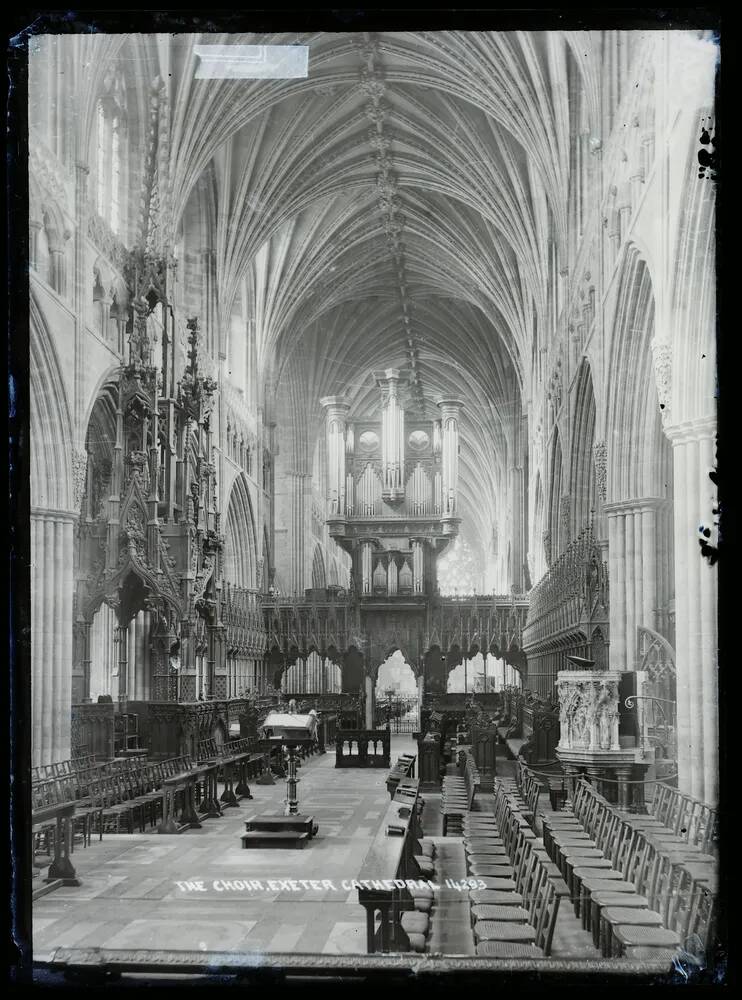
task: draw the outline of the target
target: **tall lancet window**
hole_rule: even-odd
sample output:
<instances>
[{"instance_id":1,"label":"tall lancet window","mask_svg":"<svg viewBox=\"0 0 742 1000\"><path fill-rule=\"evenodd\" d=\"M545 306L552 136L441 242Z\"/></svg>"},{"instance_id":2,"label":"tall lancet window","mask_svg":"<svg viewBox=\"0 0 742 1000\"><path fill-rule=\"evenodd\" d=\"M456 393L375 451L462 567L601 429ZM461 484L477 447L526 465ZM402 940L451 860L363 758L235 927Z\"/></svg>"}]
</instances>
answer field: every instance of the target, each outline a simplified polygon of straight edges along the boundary
<instances>
[{"instance_id":1,"label":"tall lancet window","mask_svg":"<svg viewBox=\"0 0 742 1000\"><path fill-rule=\"evenodd\" d=\"M117 234L120 232L121 171L120 138L121 123L117 115L113 120L112 124L111 147L111 189L110 193L111 201L110 222L112 230Z\"/></svg>"},{"instance_id":2,"label":"tall lancet window","mask_svg":"<svg viewBox=\"0 0 742 1000\"><path fill-rule=\"evenodd\" d=\"M97 214L105 221L114 233L124 239L123 225L126 217L128 174L127 152L128 148L125 92L122 82L117 77L107 82L104 95L98 100L96 111L96 160L95 201Z\"/></svg>"},{"instance_id":3,"label":"tall lancet window","mask_svg":"<svg viewBox=\"0 0 742 1000\"><path fill-rule=\"evenodd\" d=\"M96 164L97 168L96 179L97 183L96 192L96 209L99 216L105 217L106 183L105 185L107 150L107 124L103 102L99 100L97 108L97 137Z\"/></svg>"}]
</instances>

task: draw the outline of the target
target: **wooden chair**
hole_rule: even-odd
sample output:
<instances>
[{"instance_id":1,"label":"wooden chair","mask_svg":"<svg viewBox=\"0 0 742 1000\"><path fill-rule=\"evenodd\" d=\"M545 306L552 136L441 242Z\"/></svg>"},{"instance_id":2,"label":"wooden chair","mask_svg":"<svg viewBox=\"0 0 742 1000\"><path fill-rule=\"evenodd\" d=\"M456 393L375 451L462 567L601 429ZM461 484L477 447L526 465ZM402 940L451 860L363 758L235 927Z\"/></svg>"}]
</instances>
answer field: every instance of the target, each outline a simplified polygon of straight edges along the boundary
<instances>
[{"instance_id":1,"label":"wooden chair","mask_svg":"<svg viewBox=\"0 0 742 1000\"><path fill-rule=\"evenodd\" d=\"M554 885L533 854L528 865L524 882L525 909L528 915L526 923L508 918L509 907L504 914L505 919L489 920L475 919L474 932L478 955L504 958L515 957L511 946L526 946L536 949L536 954L547 957L550 953L559 905L559 898ZM485 949L484 944L490 945Z\"/></svg>"},{"instance_id":2,"label":"wooden chair","mask_svg":"<svg viewBox=\"0 0 742 1000\"><path fill-rule=\"evenodd\" d=\"M705 887L696 883L693 894L684 898L673 899L669 905L667 926L627 924L613 924L608 951L611 956L623 957L627 948L658 948L681 949L704 960L715 915L715 896Z\"/></svg>"}]
</instances>

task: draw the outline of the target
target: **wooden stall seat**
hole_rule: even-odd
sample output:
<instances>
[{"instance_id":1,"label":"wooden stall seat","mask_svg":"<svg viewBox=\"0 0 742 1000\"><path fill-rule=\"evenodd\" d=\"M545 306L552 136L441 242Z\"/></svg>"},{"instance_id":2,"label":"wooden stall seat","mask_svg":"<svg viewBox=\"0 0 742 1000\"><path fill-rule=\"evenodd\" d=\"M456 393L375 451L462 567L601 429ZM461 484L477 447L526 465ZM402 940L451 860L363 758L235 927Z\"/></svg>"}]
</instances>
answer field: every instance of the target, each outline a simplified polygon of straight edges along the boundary
<instances>
[{"instance_id":1,"label":"wooden stall seat","mask_svg":"<svg viewBox=\"0 0 742 1000\"><path fill-rule=\"evenodd\" d=\"M519 956L524 948L531 957L542 958L550 954L560 901L568 896L569 890L529 823L528 810L521 810L521 798L510 784L496 779L494 790L495 801L493 813L485 816L473 815L467 817L464 839L468 875L477 877L480 886L469 890L471 925L477 955L506 958Z\"/></svg>"},{"instance_id":2,"label":"wooden stall seat","mask_svg":"<svg viewBox=\"0 0 742 1000\"><path fill-rule=\"evenodd\" d=\"M443 780L441 802L441 812L443 820L443 836L460 835L463 827L464 817L472 810L476 794L480 784L480 776L471 752L467 750L463 754L464 760L461 769L463 773L459 775L446 775Z\"/></svg>"},{"instance_id":3,"label":"wooden stall seat","mask_svg":"<svg viewBox=\"0 0 742 1000\"><path fill-rule=\"evenodd\" d=\"M391 798L393 798L400 782L404 779L410 777L414 778L415 772L415 765L416 759L415 755L401 755L393 766L388 775L386 781L386 786Z\"/></svg>"},{"instance_id":4,"label":"wooden stall seat","mask_svg":"<svg viewBox=\"0 0 742 1000\"><path fill-rule=\"evenodd\" d=\"M430 924L430 916L434 903L433 890L424 880L434 875L432 856L427 848L420 821L422 803L418 795L411 801L409 796L396 793L389 806L357 879L368 887L358 889L359 902L366 911L368 953L396 951L424 951Z\"/></svg>"}]
</instances>

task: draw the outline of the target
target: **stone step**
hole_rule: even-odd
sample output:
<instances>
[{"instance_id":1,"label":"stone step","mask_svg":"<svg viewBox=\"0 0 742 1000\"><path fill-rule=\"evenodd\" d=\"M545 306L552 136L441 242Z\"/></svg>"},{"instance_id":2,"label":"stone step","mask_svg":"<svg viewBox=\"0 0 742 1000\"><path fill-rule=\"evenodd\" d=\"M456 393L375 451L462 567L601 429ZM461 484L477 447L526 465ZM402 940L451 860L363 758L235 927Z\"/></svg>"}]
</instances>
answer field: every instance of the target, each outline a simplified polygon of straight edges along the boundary
<instances>
[{"instance_id":1,"label":"stone step","mask_svg":"<svg viewBox=\"0 0 742 1000\"><path fill-rule=\"evenodd\" d=\"M309 833L290 830L278 831L255 830L241 834L242 847L246 849L255 848L303 849L310 838Z\"/></svg>"},{"instance_id":2,"label":"stone step","mask_svg":"<svg viewBox=\"0 0 742 1000\"><path fill-rule=\"evenodd\" d=\"M245 831L293 831L306 832L310 838L317 833L318 826L314 822L313 816L305 816L300 814L279 816L259 815L249 817L245 822Z\"/></svg>"},{"instance_id":3,"label":"stone step","mask_svg":"<svg viewBox=\"0 0 742 1000\"><path fill-rule=\"evenodd\" d=\"M47 894L64 885L64 881L61 879L55 879L50 881L46 880L39 884L34 884L32 891L32 900L35 901Z\"/></svg>"}]
</instances>

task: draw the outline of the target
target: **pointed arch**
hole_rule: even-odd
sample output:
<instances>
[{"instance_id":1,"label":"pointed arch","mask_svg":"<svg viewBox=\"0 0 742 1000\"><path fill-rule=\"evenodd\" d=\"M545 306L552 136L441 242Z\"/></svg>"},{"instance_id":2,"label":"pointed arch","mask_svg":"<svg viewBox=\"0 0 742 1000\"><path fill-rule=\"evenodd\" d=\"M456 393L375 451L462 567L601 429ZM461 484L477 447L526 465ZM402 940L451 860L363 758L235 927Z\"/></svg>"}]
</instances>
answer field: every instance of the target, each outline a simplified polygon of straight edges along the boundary
<instances>
[{"instance_id":1,"label":"pointed arch","mask_svg":"<svg viewBox=\"0 0 742 1000\"><path fill-rule=\"evenodd\" d=\"M377 699L384 697L391 689L398 695L417 697L417 674L402 651L398 647L388 655L383 662L377 665L375 672L375 690Z\"/></svg>"},{"instance_id":2,"label":"pointed arch","mask_svg":"<svg viewBox=\"0 0 742 1000\"><path fill-rule=\"evenodd\" d=\"M71 461L73 450L73 425L65 385L56 351L39 305L31 291L30 300L30 455L31 459L30 482L32 506L53 510L70 511L74 506Z\"/></svg>"},{"instance_id":3,"label":"pointed arch","mask_svg":"<svg viewBox=\"0 0 742 1000\"><path fill-rule=\"evenodd\" d=\"M544 504L544 493L542 485L541 473L537 470L534 494L534 509L531 548L529 555L529 560L532 582L538 582L547 570L544 543L544 534L546 527Z\"/></svg>"},{"instance_id":4,"label":"pointed arch","mask_svg":"<svg viewBox=\"0 0 742 1000\"><path fill-rule=\"evenodd\" d=\"M312 589L325 589L327 585L327 580L323 555L322 548L319 544L315 544L312 567Z\"/></svg>"},{"instance_id":5,"label":"pointed arch","mask_svg":"<svg viewBox=\"0 0 742 1000\"><path fill-rule=\"evenodd\" d=\"M269 536L267 526L264 525L263 530L262 551L261 555L262 563L262 571L260 585L260 589L266 593L273 582L274 567L273 564Z\"/></svg>"},{"instance_id":6,"label":"pointed arch","mask_svg":"<svg viewBox=\"0 0 742 1000\"><path fill-rule=\"evenodd\" d=\"M632 245L626 250L612 333L609 369L611 373L609 392L606 442L608 455L608 497L610 501L666 495L666 484L671 481L671 450L662 428L661 414L666 404L658 399L652 354L652 344L655 326L655 302L651 277L646 261L637 247Z\"/></svg>"},{"instance_id":7,"label":"pointed arch","mask_svg":"<svg viewBox=\"0 0 742 1000\"><path fill-rule=\"evenodd\" d=\"M116 437L116 429L118 398L118 384L114 381L110 380L100 387L90 411L86 432L85 447L87 455L84 506L87 517L94 519L100 515L109 488Z\"/></svg>"},{"instance_id":8,"label":"pointed arch","mask_svg":"<svg viewBox=\"0 0 742 1000\"><path fill-rule=\"evenodd\" d=\"M550 553L547 557L547 561L551 562L563 551L566 545L561 514L561 500L564 489L564 484L562 452L559 430L555 427L552 444L549 468L549 480L548 531L550 542L548 546Z\"/></svg>"},{"instance_id":9,"label":"pointed arch","mask_svg":"<svg viewBox=\"0 0 742 1000\"><path fill-rule=\"evenodd\" d=\"M228 582L247 589L255 589L257 580L257 546L255 521L246 478L242 472L234 479L227 509L223 568L224 578Z\"/></svg>"},{"instance_id":10,"label":"pointed arch","mask_svg":"<svg viewBox=\"0 0 742 1000\"><path fill-rule=\"evenodd\" d=\"M593 452L595 441L596 409L591 370L587 359L583 359L577 377L571 445L570 478L571 510L571 521L573 537L583 530L590 521L597 502Z\"/></svg>"}]
</instances>

